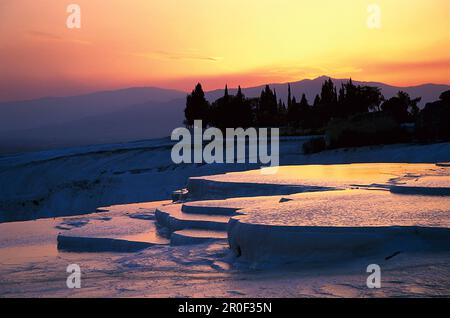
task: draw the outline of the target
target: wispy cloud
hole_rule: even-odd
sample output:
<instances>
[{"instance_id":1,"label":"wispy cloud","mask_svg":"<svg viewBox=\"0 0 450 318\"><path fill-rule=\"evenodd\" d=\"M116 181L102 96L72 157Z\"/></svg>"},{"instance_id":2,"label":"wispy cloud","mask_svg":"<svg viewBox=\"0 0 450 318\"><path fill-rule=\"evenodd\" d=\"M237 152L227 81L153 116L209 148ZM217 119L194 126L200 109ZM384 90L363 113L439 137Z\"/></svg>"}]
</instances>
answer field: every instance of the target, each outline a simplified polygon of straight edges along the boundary
<instances>
[{"instance_id":1,"label":"wispy cloud","mask_svg":"<svg viewBox=\"0 0 450 318\"><path fill-rule=\"evenodd\" d=\"M36 30L31 30L27 32L28 35L34 38L45 41L54 41L72 43L83 45L89 45L93 44L91 42L77 39L75 39L57 34L49 33Z\"/></svg>"},{"instance_id":2,"label":"wispy cloud","mask_svg":"<svg viewBox=\"0 0 450 318\"><path fill-rule=\"evenodd\" d=\"M194 52L171 52L159 50L155 51L146 53L132 53L133 57L134 56L145 58L156 59L180 60L202 60L206 61L217 62L223 59L222 57L216 57L204 55Z\"/></svg>"}]
</instances>

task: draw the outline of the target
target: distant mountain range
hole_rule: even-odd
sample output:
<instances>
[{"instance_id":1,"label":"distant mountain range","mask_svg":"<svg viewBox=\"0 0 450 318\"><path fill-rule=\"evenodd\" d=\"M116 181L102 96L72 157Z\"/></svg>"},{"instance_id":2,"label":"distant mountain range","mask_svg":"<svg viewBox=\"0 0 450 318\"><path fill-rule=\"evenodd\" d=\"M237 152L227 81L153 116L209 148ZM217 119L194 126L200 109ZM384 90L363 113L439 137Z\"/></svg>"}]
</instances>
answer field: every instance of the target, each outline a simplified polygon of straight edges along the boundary
<instances>
[{"instance_id":1,"label":"distant mountain range","mask_svg":"<svg viewBox=\"0 0 450 318\"><path fill-rule=\"evenodd\" d=\"M26 101L5 102L0 104L0 153L36 150L104 143L123 142L141 139L148 139L168 136L174 128L181 126L183 122L186 92L174 90L149 87L143 87L99 92L77 96L63 97L52 97ZM393 96L400 90L407 92L413 97L422 97L421 105L436 100L442 92L450 89L449 85L426 84L417 86L405 87L397 87L375 82L367 82L353 81L357 85L367 85L380 87L384 96L388 98ZM323 83L328 77L323 76L312 80L304 80L291 83L291 89L294 96L299 100L304 92L311 103L320 90ZM275 89L279 98L287 101L287 83L282 84L270 84L271 88ZM248 97L258 97L265 85L256 87L243 88L243 93ZM223 89L206 92L206 98L212 102L223 95ZM332 79L337 87L348 79ZM230 89L230 93L235 95L236 89Z\"/></svg>"},{"instance_id":2,"label":"distant mountain range","mask_svg":"<svg viewBox=\"0 0 450 318\"><path fill-rule=\"evenodd\" d=\"M114 142L122 142L141 139L147 139L168 136L174 127L182 125L184 114L184 101L186 97L186 92L164 89L143 87L100 92L76 96L38 99L27 101L0 103L0 153L48 149Z\"/></svg>"},{"instance_id":3,"label":"distant mountain range","mask_svg":"<svg viewBox=\"0 0 450 318\"><path fill-rule=\"evenodd\" d=\"M382 93L387 99L393 96L400 90L407 92L412 97L422 97L421 105L423 106L427 103L437 100L439 96L442 92L450 89L450 85L426 84L416 86L402 87L393 86L378 82L365 82L353 80L354 85L360 85L375 86L381 88ZM323 82L330 77L322 76L312 80L307 79L290 83L292 93L296 98L299 101L304 92L310 104L312 104L316 95L320 93ZM285 101L287 100L288 90L288 83L279 84L278 82L274 84L269 84L272 89L275 89L278 97ZM256 97L260 96L262 90L264 89L265 85L243 89L243 93L248 97ZM205 94L209 100L215 100L218 98L223 96L223 89L219 90L215 90ZM335 85L339 89L342 83L346 83L349 79L332 79ZM235 94L237 90L235 89L229 89L230 94Z\"/></svg>"}]
</instances>

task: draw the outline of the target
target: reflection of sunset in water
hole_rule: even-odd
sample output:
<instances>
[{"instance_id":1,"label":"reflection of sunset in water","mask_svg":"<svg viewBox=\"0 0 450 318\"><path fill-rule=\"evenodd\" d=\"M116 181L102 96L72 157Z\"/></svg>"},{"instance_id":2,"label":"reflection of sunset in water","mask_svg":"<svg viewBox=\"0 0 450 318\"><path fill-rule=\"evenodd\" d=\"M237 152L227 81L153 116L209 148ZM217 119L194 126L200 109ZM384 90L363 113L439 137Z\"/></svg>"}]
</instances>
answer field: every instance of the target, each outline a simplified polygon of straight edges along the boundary
<instances>
[{"instance_id":1,"label":"reflection of sunset in water","mask_svg":"<svg viewBox=\"0 0 450 318\"><path fill-rule=\"evenodd\" d=\"M314 165L292 166L285 166L279 167L276 173L272 175L263 175L260 170L255 170L243 172L229 173L205 178L209 180L231 182L245 182L302 185L319 186L339 186L362 185L381 184L391 182L397 183L412 179L419 175L422 176L428 175L437 176L442 176L446 179L450 178L450 168L446 167L439 167L433 164L386 164L355 164L333 165Z\"/></svg>"},{"instance_id":2,"label":"reflection of sunset in water","mask_svg":"<svg viewBox=\"0 0 450 318\"><path fill-rule=\"evenodd\" d=\"M344 190L342 191L330 191L299 194L293 196L294 200L283 203L267 204L256 206L243 210L246 216L239 217L243 222L276 225L293 226L344 227L372 227L409 226L442 227L450 228L450 196L441 196L401 195L381 190Z\"/></svg>"}]
</instances>

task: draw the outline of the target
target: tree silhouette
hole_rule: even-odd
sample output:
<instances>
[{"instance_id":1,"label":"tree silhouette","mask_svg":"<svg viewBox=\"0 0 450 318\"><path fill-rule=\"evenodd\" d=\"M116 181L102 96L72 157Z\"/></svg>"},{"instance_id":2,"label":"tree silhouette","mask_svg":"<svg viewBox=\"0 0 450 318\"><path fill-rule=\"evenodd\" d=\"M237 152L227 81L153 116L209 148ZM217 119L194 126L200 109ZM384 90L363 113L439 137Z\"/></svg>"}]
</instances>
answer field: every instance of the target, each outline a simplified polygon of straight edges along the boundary
<instances>
[{"instance_id":1,"label":"tree silhouette","mask_svg":"<svg viewBox=\"0 0 450 318\"><path fill-rule=\"evenodd\" d=\"M376 87L366 86L355 86L351 79L346 83L342 85L340 91L339 89L338 104L339 106L337 110L334 115L338 117L346 117L361 113L372 111L380 111L380 106L384 98L381 93L380 89Z\"/></svg>"},{"instance_id":2,"label":"tree silhouette","mask_svg":"<svg viewBox=\"0 0 450 318\"><path fill-rule=\"evenodd\" d=\"M186 100L185 117L185 125L190 128L192 128L195 120L203 120L205 125L207 125L209 116L208 112L209 110L209 104L205 98L204 92L200 83L198 83L195 88L190 95L188 95Z\"/></svg>"},{"instance_id":3,"label":"tree silhouette","mask_svg":"<svg viewBox=\"0 0 450 318\"><path fill-rule=\"evenodd\" d=\"M317 94L314 100L313 106L316 107L318 107L321 102L320 96L318 95Z\"/></svg>"},{"instance_id":4,"label":"tree silhouette","mask_svg":"<svg viewBox=\"0 0 450 318\"><path fill-rule=\"evenodd\" d=\"M228 87L226 83L224 94L224 99L228 100L229 98Z\"/></svg>"},{"instance_id":5,"label":"tree silhouette","mask_svg":"<svg viewBox=\"0 0 450 318\"><path fill-rule=\"evenodd\" d=\"M302 96L301 100L299 104L299 125L304 127L306 123L309 119L310 118L311 108L308 102L305 94L302 94Z\"/></svg>"},{"instance_id":6,"label":"tree silhouette","mask_svg":"<svg viewBox=\"0 0 450 318\"><path fill-rule=\"evenodd\" d=\"M299 109L299 105L296 100L295 96L291 98L291 89L289 84L288 87L288 106L286 116L287 116L286 120L286 124L287 124L291 127L298 128L299 126L299 114L300 116Z\"/></svg>"},{"instance_id":7,"label":"tree silhouette","mask_svg":"<svg viewBox=\"0 0 450 318\"><path fill-rule=\"evenodd\" d=\"M302 111L307 110L309 110L309 106L310 107L305 94L302 94L302 97L300 103L300 108Z\"/></svg>"},{"instance_id":8,"label":"tree silhouette","mask_svg":"<svg viewBox=\"0 0 450 318\"><path fill-rule=\"evenodd\" d=\"M322 86L321 92L320 99L322 105L335 105L337 102L337 98L336 89L333 82L332 82L331 78L327 79Z\"/></svg>"},{"instance_id":9,"label":"tree silhouette","mask_svg":"<svg viewBox=\"0 0 450 318\"><path fill-rule=\"evenodd\" d=\"M276 126L277 122L278 105L277 101L276 92L270 89L269 85L266 85L265 89L261 93L259 104L257 118L258 116L258 125L265 127Z\"/></svg>"},{"instance_id":10,"label":"tree silhouette","mask_svg":"<svg viewBox=\"0 0 450 318\"><path fill-rule=\"evenodd\" d=\"M252 126L254 123L254 115L252 107L252 102L245 97L240 86L238 88L236 96L231 95L230 96L227 85L224 90L224 96L218 99L211 105L210 118L211 125L224 131L227 128L234 128L241 127L246 128Z\"/></svg>"},{"instance_id":11,"label":"tree silhouette","mask_svg":"<svg viewBox=\"0 0 450 318\"><path fill-rule=\"evenodd\" d=\"M226 128L233 128L235 123L233 119L234 119L233 112L232 98L229 94L227 84L224 90L224 96L215 101L211 106L210 114L211 121L211 125L225 131Z\"/></svg>"},{"instance_id":12,"label":"tree silhouette","mask_svg":"<svg viewBox=\"0 0 450 318\"><path fill-rule=\"evenodd\" d=\"M382 111L391 114L399 123L411 122L415 120L419 112L419 109L417 105L420 102L421 98L411 99L409 95L405 92L399 91L396 96L393 97L384 102L381 107Z\"/></svg>"},{"instance_id":13,"label":"tree silhouette","mask_svg":"<svg viewBox=\"0 0 450 318\"><path fill-rule=\"evenodd\" d=\"M287 109L285 104L280 98L278 103L277 118L277 126L283 127L286 126L287 122Z\"/></svg>"},{"instance_id":14,"label":"tree silhouette","mask_svg":"<svg viewBox=\"0 0 450 318\"><path fill-rule=\"evenodd\" d=\"M364 108L364 111L380 111L381 109L381 105L384 100L384 97L381 92L381 89L377 87L367 86L365 86L361 87L362 102L364 106L365 107L367 106L367 110L366 108Z\"/></svg>"},{"instance_id":15,"label":"tree silhouette","mask_svg":"<svg viewBox=\"0 0 450 318\"><path fill-rule=\"evenodd\" d=\"M289 83L288 86L288 97L287 104L288 110L291 108L292 104L292 100L291 87Z\"/></svg>"},{"instance_id":16,"label":"tree silhouette","mask_svg":"<svg viewBox=\"0 0 450 318\"><path fill-rule=\"evenodd\" d=\"M241 127L246 128L251 126L253 121L252 118L253 118L252 111L250 104L243 94L240 85L239 87L236 96L232 96L230 103L230 108L231 114L230 112L229 117L228 127L234 128Z\"/></svg>"},{"instance_id":17,"label":"tree silhouette","mask_svg":"<svg viewBox=\"0 0 450 318\"><path fill-rule=\"evenodd\" d=\"M237 94L235 98L234 99L234 105L233 109L235 110L234 116L237 117L238 122L236 127L240 127L247 128L253 125L253 116L251 104L249 100L247 100L242 92L241 88L239 85Z\"/></svg>"},{"instance_id":18,"label":"tree silhouette","mask_svg":"<svg viewBox=\"0 0 450 318\"><path fill-rule=\"evenodd\" d=\"M445 141L450 141L450 90L443 92L440 96L440 100L427 104L424 109L420 113L417 122L418 135L420 139L428 141L436 140Z\"/></svg>"},{"instance_id":19,"label":"tree silhouette","mask_svg":"<svg viewBox=\"0 0 450 318\"><path fill-rule=\"evenodd\" d=\"M337 93L334 84L330 78L324 82L321 89L320 97L316 96L314 103L313 113L312 116L314 124L312 125L317 126L325 127L331 118L336 115L337 111Z\"/></svg>"}]
</instances>

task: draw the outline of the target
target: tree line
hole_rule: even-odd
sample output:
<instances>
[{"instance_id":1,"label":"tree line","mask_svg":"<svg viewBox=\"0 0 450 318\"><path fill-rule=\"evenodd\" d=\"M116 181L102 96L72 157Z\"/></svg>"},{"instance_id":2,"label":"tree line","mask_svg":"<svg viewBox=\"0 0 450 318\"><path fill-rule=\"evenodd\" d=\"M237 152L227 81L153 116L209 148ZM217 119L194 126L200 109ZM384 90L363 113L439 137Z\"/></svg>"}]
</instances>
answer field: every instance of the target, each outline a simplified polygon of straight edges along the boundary
<instances>
[{"instance_id":1,"label":"tree line","mask_svg":"<svg viewBox=\"0 0 450 318\"><path fill-rule=\"evenodd\" d=\"M299 100L292 94L290 84L287 85L288 95L287 104L278 98L275 90L266 85L258 98L249 98L245 97L239 85L236 95L231 95L226 85L223 96L210 104L206 99L200 82L195 88L187 97L185 112L185 123L187 127L192 127L194 120L202 120L204 126L216 127L223 130L227 128L268 127L284 127L296 130L316 130L325 129L331 120L344 120L361 114L376 113L382 113L399 124L415 123L426 127L426 118L437 120L431 114L436 112L429 109L439 109L447 117L446 110L449 106L448 97L450 93L446 92L441 96L441 100L427 105L421 112L417 104L421 101L420 97L412 98L406 92L400 91L393 97L386 99L382 94L380 88L371 86L357 85L350 79L337 88L331 79L326 79L322 85L320 94L316 95L314 100L311 104L303 93Z\"/></svg>"}]
</instances>

